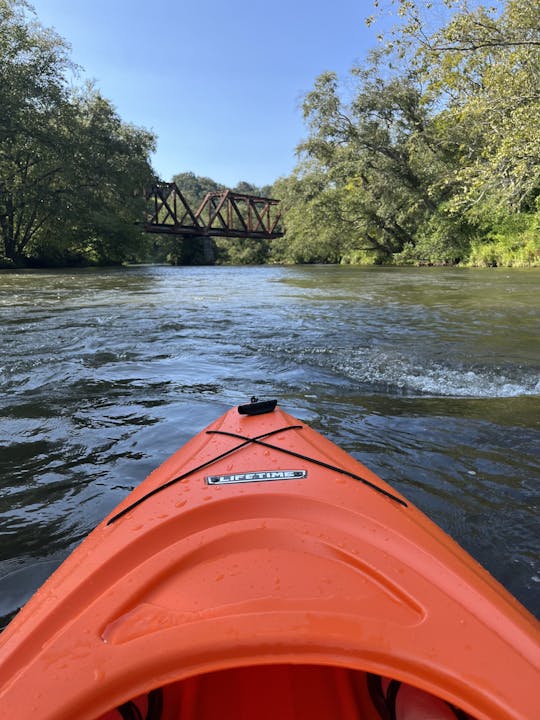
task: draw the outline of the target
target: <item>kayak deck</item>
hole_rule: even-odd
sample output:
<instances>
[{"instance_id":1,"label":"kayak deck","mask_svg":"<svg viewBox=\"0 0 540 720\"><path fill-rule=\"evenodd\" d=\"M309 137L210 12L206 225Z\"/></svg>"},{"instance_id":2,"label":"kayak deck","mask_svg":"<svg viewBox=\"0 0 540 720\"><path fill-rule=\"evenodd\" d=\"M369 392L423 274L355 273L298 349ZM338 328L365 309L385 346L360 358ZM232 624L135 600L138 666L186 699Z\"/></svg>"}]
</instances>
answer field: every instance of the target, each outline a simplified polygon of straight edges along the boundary
<instances>
[{"instance_id":1,"label":"kayak deck","mask_svg":"<svg viewBox=\"0 0 540 720\"><path fill-rule=\"evenodd\" d=\"M196 436L140 484L78 547L0 636L0 705L8 718L52 720L175 720L179 718L323 718L384 718L368 688L368 676L394 678L462 709L478 720L531 720L537 712L536 688L540 682L538 628L534 619L476 562L397 491L340 448L280 408L258 415L246 415L233 408Z\"/></svg>"}]
</instances>

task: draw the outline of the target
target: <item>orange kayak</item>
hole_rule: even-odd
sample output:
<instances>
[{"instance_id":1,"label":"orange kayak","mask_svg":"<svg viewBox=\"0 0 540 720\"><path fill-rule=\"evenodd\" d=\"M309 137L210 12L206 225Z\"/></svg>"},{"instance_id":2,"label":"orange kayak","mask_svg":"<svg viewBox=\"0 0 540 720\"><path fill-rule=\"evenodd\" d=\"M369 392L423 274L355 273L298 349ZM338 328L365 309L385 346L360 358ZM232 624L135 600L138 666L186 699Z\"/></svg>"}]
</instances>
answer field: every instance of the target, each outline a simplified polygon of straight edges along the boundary
<instances>
[{"instance_id":1,"label":"orange kayak","mask_svg":"<svg viewBox=\"0 0 540 720\"><path fill-rule=\"evenodd\" d=\"M86 539L40 589L0 636L0 718L14 720L181 720L217 718L221 720L412 719L532 720L540 716L540 645L537 621L459 546L393 488L337 446L271 403L253 403L232 409L191 440L145 480Z\"/></svg>"}]
</instances>

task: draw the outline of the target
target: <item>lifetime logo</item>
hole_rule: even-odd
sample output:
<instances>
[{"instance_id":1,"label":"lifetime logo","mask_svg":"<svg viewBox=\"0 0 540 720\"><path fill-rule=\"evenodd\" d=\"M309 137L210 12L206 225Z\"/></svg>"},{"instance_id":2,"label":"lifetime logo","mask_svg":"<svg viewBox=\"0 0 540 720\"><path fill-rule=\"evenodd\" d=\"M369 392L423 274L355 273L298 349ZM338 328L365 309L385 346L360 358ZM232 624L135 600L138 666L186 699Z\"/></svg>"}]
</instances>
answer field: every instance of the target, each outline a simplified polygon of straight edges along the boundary
<instances>
[{"instance_id":1,"label":"lifetime logo","mask_svg":"<svg viewBox=\"0 0 540 720\"><path fill-rule=\"evenodd\" d=\"M240 473L224 475L215 475L206 477L206 483L209 485L217 485L241 483L262 482L302 479L308 476L307 470L275 470L273 471L256 471L245 473Z\"/></svg>"}]
</instances>

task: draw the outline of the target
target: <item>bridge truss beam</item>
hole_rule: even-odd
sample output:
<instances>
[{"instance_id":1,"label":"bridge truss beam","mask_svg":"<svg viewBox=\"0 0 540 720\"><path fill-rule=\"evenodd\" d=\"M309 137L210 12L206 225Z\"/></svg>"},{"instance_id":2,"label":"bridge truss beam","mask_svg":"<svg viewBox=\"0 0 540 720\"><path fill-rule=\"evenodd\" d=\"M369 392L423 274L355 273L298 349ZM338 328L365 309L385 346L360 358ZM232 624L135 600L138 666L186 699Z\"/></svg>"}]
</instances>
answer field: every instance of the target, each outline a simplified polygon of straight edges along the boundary
<instances>
[{"instance_id":1,"label":"bridge truss beam","mask_svg":"<svg viewBox=\"0 0 540 720\"><path fill-rule=\"evenodd\" d=\"M208 193L199 207L194 211L175 183L161 183L153 187L149 197L151 209L145 225L145 232L169 234L184 238L213 236L218 237L268 239L282 237L281 215L278 200L236 193L229 190Z\"/></svg>"}]
</instances>

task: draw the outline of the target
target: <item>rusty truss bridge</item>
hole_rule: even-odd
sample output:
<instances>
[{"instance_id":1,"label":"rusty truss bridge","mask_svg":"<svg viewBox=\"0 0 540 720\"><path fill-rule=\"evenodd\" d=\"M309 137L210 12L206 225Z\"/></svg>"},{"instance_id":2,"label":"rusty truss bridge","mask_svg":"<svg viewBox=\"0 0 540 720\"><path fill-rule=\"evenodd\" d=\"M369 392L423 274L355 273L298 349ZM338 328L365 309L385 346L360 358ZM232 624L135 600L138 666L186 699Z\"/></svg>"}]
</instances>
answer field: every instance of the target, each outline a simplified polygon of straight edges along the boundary
<instances>
[{"instance_id":1,"label":"rusty truss bridge","mask_svg":"<svg viewBox=\"0 0 540 720\"><path fill-rule=\"evenodd\" d=\"M196 210L192 209L175 183L161 183L154 186L149 195L150 211L144 227L146 232L174 235L181 238L206 237L219 237L269 239L282 237L281 215L278 200L236 193L229 190L218 192L209 192Z\"/></svg>"}]
</instances>

